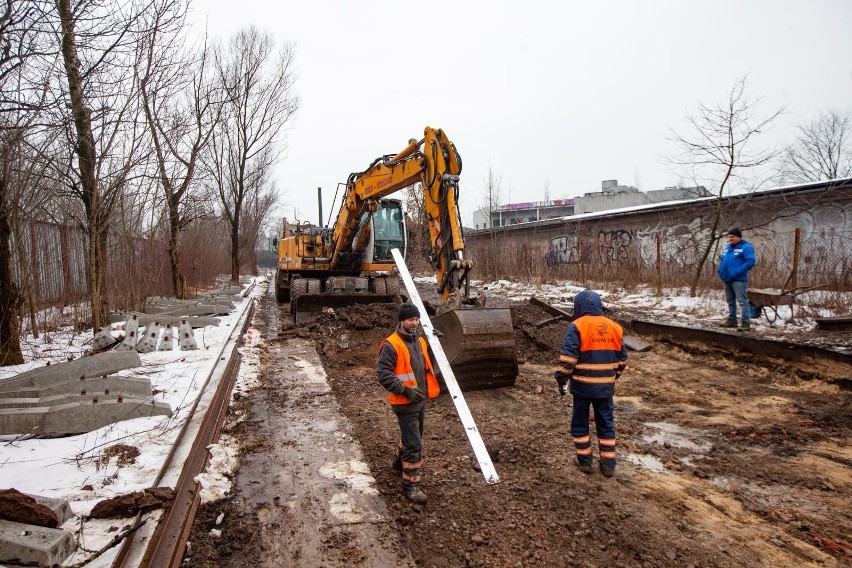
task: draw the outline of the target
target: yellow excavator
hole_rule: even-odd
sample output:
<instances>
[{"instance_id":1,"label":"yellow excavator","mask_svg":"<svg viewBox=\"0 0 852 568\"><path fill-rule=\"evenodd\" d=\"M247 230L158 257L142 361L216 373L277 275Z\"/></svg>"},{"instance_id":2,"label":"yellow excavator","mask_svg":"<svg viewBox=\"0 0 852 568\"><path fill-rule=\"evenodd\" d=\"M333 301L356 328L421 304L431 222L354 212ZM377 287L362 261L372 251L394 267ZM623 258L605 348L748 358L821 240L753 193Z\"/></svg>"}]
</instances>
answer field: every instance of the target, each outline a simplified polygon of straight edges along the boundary
<instances>
[{"instance_id":1,"label":"yellow excavator","mask_svg":"<svg viewBox=\"0 0 852 568\"><path fill-rule=\"evenodd\" d=\"M361 303L398 301L400 295L399 276L390 250L406 251L408 237L402 201L388 197L419 182L422 188L431 244L429 260L435 272L440 303L431 322L441 335L441 343L462 390L472 390L512 385L518 373L517 355L510 313L508 308L485 308L480 298L472 299L470 293L470 273L474 263L464 257L463 231L457 206L462 161L457 149L442 130L426 127L422 140L412 139L400 153L383 155L373 161L366 170L349 175L336 219L331 228L283 222L278 243L278 264L275 281L277 302L288 302L297 321L301 314L318 311L325 306L333 307Z\"/></svg>"}]
</instances>

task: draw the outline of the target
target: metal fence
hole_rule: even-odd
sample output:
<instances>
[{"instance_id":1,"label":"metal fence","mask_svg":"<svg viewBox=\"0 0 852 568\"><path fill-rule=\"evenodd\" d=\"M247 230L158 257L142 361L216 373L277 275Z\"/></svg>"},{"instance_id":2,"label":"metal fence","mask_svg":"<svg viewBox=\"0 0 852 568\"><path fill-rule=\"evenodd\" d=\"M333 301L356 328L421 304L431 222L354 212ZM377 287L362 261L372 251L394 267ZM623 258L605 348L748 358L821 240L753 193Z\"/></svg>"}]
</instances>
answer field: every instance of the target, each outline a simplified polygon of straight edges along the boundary
<instances>
[{"instance_id":1,"label":"metal fence","mask_svg":"<svg viewBox=\"0 0 852 568\"><path fill-rule=\"evenodd\" d=\"M31 312L49 306L63 306L87 301L88 290L86 258L87 236L83 228L40 221L26 220L16 224L10 244L12 277L19 290L24 303L23 310ZM141 310L148 296L173 294L167 240L115 233L110 234L107 245L108 255L106 262L108 302L111 308L119 310ZM182 233L182 253L180 267L189 288L208 286L229 269L229 254L221 220L201 220Z\"/></svg>"}]
</instances>

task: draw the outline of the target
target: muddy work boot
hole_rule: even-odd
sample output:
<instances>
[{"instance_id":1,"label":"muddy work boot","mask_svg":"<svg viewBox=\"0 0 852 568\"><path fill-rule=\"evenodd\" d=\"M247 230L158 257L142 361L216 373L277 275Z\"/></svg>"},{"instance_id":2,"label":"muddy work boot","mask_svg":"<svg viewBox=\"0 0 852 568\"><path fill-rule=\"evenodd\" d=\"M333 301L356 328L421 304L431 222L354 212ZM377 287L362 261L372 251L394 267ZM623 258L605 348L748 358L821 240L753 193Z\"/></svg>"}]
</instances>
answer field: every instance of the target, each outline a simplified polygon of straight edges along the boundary
<instances>
[{"instance_id":1,"label":"muddy work boot","mask_svg":"<svg viewBox=\"0 0 852 568\"><path fill-rule=\"evenodd\" d=\"M738 328L738 331L749 331L751 330L750 321L748 320L743 320Z\"/></svg>"},{"instance_id":2,"label":"muddy work boot","mask_svg":"<svg viewBox=\"0 0 852 568\"><path fill-rule=\"evenodd\" d=\"M591 462L586 462L578 460L575 462L580 471L581 471L586 474L591 474L592 470L592 466Z\"/></svg>"},{"instance_id":3,"label":"muddy work boot","mask_svg":"<svg viewBox=\"0 0 852 568\"><path fill-rule=\"evenodd\" d=\"M737 322L736 318L728 318L726 321L721 324L720 323L720 327L727 328L736 328L737 326Z\"/></svg>"},{"instance_id":4,"label":"muddy work boot","mask_svg":"<svg viewBox=\"0 0 852 568\"><path fill-rule=\"evenodd\" d=\"M425 494L421 491L419 485L407 485L403 487L407 499L412 502L419 505L425 505L427 502L427 498Z\"/></svg>"},{"instance_id":5,"label":"muddy work boot","mask_svg":"<svg viewBox=\"0 0 852 568\"><path fill-rule=\"evenodd\" d=\"M600 466L600 470L602 474L606 477L614 477L615 473L615 468L613 467L608 467L601 463Z\"/></svg>"}]
</instances>

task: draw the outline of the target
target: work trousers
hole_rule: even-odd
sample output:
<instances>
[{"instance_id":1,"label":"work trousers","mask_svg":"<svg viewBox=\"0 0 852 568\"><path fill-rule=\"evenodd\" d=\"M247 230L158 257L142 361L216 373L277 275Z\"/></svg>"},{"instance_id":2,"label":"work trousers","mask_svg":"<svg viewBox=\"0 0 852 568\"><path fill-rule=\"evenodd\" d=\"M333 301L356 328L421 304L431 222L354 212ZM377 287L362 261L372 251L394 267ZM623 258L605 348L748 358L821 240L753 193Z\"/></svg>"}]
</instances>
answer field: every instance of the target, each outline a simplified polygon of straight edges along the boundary
<instances>
[{"instance_id":1,"label":"work trousers","mask_svg":"<svg viewBox=\"0 0 852 568\"><path fill-rule=\"evenodd\" d=\"M750 321L751 311L747 295L747 282L741 281L734 281L730 282L724 282L724 290L729 312L728 313L729 320L737 320L737 303L740 307L741 317L742 322L746 322Z\"/></svg>"},{"instance_id":2,"label":"work trousers","mask_svg":"<svg viewBox=\"0 0 852 568\"><path fill-rule=\"evenodd\" d=\"M401 461L403 486L417 485L421 482L422 467L421 454L425 415L425 404L413 412L404 408L394 409L399 423L401 438L396 458Z\"/></svg>"},{"instance_id":3,"label":"work trousers","mask_svg":"<svg viewBox=\"0 0 852 568\"><path fill-rule=\"evenodd\" d=\"M616 443L615 436L614 405L613 397L601 398L584 398L573 395L573 409L571 425L571 432L576 451L578 462L583 465L592 465L592 451L589 422L591 405L594 411L595 424L599 447L601 466L614 469L616 461L615 448Z\"/></svg>"}]
</instances>

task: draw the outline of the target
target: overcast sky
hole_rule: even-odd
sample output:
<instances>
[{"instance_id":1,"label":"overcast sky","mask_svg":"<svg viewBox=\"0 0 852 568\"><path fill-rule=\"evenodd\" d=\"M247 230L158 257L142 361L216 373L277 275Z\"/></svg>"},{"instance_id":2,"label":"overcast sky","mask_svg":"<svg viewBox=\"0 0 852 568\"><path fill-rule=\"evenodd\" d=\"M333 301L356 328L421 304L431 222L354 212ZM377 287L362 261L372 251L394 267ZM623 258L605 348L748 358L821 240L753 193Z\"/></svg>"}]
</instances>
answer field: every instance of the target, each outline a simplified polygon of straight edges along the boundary
<instances>
[{"instance_id":1,"label":"overcast sky","mask_svg":"<svg viewBox=\"0 0 852 568\"><path fill-rule=\"evenodd\" d=\"M751 93L762 98L758 110L767 115L784 105L788 109L762 141L768 149L793 137L795 124L813 119L821 109L852 109L852 0L603 1L599 2L481 0L416 2L344 1L194 0L193 19L223 39L248 24L274 33L277 40L296 44L297 91L302 106L285 137L287 150L277 174L285 216L317 222L317 187L323 188L324 218L328 218L335 189L351 172L364 170L375 157L401 150L410 138L422 138L424 126L444 129L463 157L460 206L465 224L484 202L484 182L490 166L501 178L506 203L544 200L566 198L600 190L602 180L612 179L648 191L685 182L660 160L676 150L666 138L671 128L689 133L684 117L701 102L712 104L724 101L736 80L747 74Z\"/></svg>"}]
</instances>

